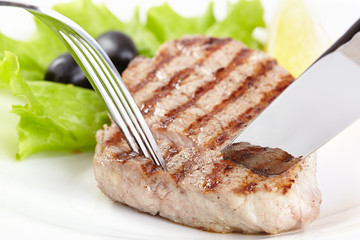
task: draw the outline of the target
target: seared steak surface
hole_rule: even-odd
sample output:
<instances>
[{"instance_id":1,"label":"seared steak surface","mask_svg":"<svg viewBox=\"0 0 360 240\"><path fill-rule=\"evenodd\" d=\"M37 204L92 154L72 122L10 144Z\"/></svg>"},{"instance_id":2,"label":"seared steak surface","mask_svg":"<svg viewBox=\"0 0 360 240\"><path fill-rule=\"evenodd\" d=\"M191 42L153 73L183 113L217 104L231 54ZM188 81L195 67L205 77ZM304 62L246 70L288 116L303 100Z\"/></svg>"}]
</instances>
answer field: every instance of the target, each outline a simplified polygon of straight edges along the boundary
<instances>
[{"instance_id":1,"label":"seared steak surface","mask_svg":"<svg viewBox=\"0 0 360 240\"><path fill-rule=\"evenodd\" d=\"M164 157L168 170L164 171L150 160L131 152L116 125L106 126L97 133L97 145L94 160L94 169L99 188L112 199L153 215L159 215L179 223L206 230L218 232L273 233L301 228L311 223L318 216L321 199L321 195L316 185L315 170L315 157L311 156L295 165L289 170L277 176L268 177L257 174L237 163L230 160L225 160L219 151L293 81L292 76L265 53L247 48L241 43L227 38L212 38L201 36L186 36L181 39L170 41L162 45L157 55L152 59L138 57L131 62L128 68L123 74L123 79L141 110L157 141Z\"/></svg>"}]
</instances>

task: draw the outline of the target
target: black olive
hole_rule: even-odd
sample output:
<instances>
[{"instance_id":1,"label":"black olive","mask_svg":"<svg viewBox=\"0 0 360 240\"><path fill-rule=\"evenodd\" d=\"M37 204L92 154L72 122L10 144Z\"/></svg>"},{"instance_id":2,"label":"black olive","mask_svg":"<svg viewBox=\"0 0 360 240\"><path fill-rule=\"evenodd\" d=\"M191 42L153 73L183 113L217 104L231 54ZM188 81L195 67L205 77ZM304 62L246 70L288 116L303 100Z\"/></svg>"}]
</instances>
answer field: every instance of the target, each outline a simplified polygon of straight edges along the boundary
<instances>
[{"instance_id":1,"label":"black olive","mask_svg":"<svg viewBox=\"0 0 360 240\"><path fill-rule=\"evenodd\" d=\"M71 53L66 53L59 56L51 62L47 69L45 76L45 80L48 80L56 82L68 83L70 78L72 77L72 74L73 70L77 65L77 64L73 58L70 54Z\"/></svg>"},{"instance_id":2,"label":"black olive","mask_svg":"<svg viewBox=\"0 0 360 240\"><path fill-rule=\"evenodd\" d=\"M114 31L110 31L100 36L97 40L99 44L104 50L114 64L120 74L125 70L130 61L138 54L135 45L129 37L123 33ZM92 89L91 85L82 71L73 58L70 53L65 53L56 58L49 66L46 72L45 76L45 80L64 83L70 83L78 86Z\"/></svg>"},{"instance_id":3,"label":"black olive","mask_svg":"<svg viewBox=\"0 0 360 240\"><path fill-rule=\"evenodd\" d=\"M134 57L138 55L138 53L134 43L128 36L123 33L115 31L109 31L97 38L97 41L104 50L114 64L120 74L125 70L129 63Z\"/></svg>"},{"instance_id":4,"label":"black olive","mask_svg":"<svg viewBox=\"0 0 360 240\"><path fill-rule=\"evenodd\" d=\"M71 80L70 78L70 83L76 86L92 89L94 89L93 88L83 72L79 66L77 65L78 66L74 68L72 74L73 74Z\"/></svg>"},{"instance_id":5,"label":"black olive","mask_svg":"<svg viewBox=\"0 0 360 240\"><path fill-rule=\"evenodd\" d=\"M79 86L92 89L91 85L88 81L85 75L71 55L70 53L65 53L56 58L49 66L46 72L45 76L45 80L64 83L70 83L76 85L74 86Z\"/></svg>"}]
</instances>

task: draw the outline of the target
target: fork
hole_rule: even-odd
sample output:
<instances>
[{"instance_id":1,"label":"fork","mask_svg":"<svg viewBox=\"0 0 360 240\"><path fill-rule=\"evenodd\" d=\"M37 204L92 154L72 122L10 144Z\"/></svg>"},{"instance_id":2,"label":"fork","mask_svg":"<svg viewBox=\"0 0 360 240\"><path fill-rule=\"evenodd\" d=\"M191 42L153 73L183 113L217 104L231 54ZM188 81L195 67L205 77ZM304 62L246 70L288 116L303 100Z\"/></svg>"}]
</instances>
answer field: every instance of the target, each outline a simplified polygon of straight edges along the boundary
<instances>
[{"instance_id":1,"label":"fork","mask_svg":"<svg viewBox=\"0 0 360 240\"><path fill-rule=\"evenodd\" d=\"M166 170L166 165L156 142L140 111L123 81L120 75L107 55L95 40L86 31L73 21L54 10L41 8L33 5L7 1L0 1L0 6L5 6L25 9L50 28L55 34L64 44L87 77L95 90L102 98L108 110L110 115L121 131L131 149L138 154L140 153L139 148L146 158L152 158L155 163Z\"/></svg>"}]
</instances>

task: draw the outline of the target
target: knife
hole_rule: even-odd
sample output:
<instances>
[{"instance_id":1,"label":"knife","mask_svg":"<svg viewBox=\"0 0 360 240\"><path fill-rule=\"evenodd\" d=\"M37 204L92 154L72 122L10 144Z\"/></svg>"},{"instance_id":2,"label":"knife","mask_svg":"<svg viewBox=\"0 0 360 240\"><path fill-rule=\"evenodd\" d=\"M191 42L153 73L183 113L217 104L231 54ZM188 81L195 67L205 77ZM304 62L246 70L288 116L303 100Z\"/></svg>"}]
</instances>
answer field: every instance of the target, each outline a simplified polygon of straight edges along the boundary
<instances>
[{"instance_id":1,"label":"knife","mask_svg":"<svg viewBox=\"0 0 360 240\"><path fill-rule=\"evenodd\" d=\"M224 158L233 160L261 174L268 175L277 175L283 173L299 161L312 153L339 133L360 117L360 19L358 19L341 38L337 41L297 79L285 90L227 146L222 151Z\"/></svg>"}]
</instances>

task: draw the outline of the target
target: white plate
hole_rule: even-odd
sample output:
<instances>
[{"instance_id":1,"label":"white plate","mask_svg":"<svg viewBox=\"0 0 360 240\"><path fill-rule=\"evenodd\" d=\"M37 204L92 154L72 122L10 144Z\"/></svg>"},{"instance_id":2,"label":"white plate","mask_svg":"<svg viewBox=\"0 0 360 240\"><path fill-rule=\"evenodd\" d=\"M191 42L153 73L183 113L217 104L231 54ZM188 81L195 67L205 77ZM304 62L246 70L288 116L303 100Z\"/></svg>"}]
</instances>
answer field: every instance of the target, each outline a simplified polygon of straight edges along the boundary
<instances>
[{"instance_id":1,"label":"white plate","mask_svg":"<svg viewBox=\"0 0 360 240\"><path fill-rule=\"evenodd\" d=\"M97 189L92 170L92 152L75 155L57 154L40 154L32 156L21 162L14 161L17 140L15 128L18 117L8 113L11 107L10 96L1 89L0 94L0 229L0 239L147 239L260 239L272 237L265 235L217 234L209 233L178 225L158 217L153 217L112 202ZM320 217L310 226L303 231L281 234L276 237L283 239L360 239L360 193L358 168L360 167L360 121L354 124L318 151L318 182L323 195L323 201ZM333 41L360 16L360 2L356 0L347 1L335 0L315 0L313 4L314 9L328 34ZM15 22L13 12L8 10L4 12L0 8L0 26L2 31L18 38L25 38L32 30L29 14L18 14ZM107 1L115 13L123 18L129 18L129 9L140 2L145 9L150 5L162 1L131 1ZM184 15L200 14L207 1L171 1L171 5ZM266 19L270 19L275 1L266 0L264 4L267 11ZM45 6L51 6L55 1L38 0L26 1ZM215 1L220 17L225 2Z\"/></svg>"}]
</instances>

